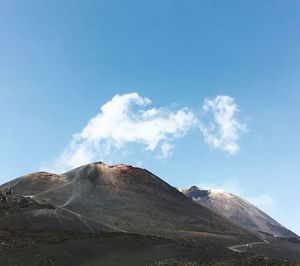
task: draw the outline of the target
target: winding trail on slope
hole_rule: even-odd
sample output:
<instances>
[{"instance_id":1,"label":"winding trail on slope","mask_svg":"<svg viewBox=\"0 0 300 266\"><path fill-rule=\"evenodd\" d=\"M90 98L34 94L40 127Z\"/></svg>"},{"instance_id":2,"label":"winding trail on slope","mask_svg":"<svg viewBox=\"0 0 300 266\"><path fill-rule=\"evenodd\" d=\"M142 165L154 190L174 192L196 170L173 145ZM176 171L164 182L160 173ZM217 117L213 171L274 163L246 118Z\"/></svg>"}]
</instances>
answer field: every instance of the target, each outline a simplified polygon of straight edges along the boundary
<instances>
[{"instance_id":1,"label":"winding trail on slope","mask_svg":"<svg viewBox=\"0 0 300 266\"><path fill-rule=\"evenodd\" d=\"M266 240L265 240L258 242L254 242L243 244L231 246L227 247L232 251L240 253L244 252L246 252L239 249L241 248L246 248L250 247L250 248L255 245L264 244L271 244Z\"/></svg>"},{"instance_id":2,"label":"winding trail on slope","mask_svg":"<svg viewBox=\"0 0 300 266\"><path fill-rule=\"evenodd\" d=\"M56 208L60 209L73 214L77 216L81 222L85 224L86 227L93 233L94 233L94 231L84 220L84 219L89 220L92 222L97 223L101 225L108 227L106 228L111 228L116 231L119 232L127 233L127 231L123 230L113 226L109 225L106 224L101 221L96 221L80 214L74 211L64 208L65 207L56 206Z\"/></svg>"}]
</instances>

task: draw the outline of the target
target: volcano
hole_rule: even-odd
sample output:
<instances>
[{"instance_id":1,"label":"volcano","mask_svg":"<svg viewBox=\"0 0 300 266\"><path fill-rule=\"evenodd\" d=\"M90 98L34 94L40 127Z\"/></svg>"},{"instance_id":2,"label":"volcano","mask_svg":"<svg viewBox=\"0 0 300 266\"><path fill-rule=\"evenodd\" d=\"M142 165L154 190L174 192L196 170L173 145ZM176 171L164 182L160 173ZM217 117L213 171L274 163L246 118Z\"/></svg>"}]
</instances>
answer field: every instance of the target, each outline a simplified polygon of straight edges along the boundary
<instances>
[{"instance_id":1,"label":"volcano","mask_svg":"<svg viewBox=\"0 0 300 266\"><path fill-rule=\"evenodd\" d=\"M38 172L22 176L0 186L0 248L1 252L0 265L109 265L113 266L126 265L134 266L181 265L267 265L300 265L296 262L292 264L287 259L300 260L300 244L291 232L277 225L271 218L255 226L236 221L230 216L219 213L210 205L199 204L195 199L212 199L212 193L194 188L185 191L186 195L145 169L122 164L110 166L101 162L97 162L82 166L62 174ZM268 219L257 208L227 193L230 198L219 202L219 207L234 208L240 212L244 210L244 217L250 214L245 211L256 211L254 223L258 219ZM271 226L271 222L277 228L270 231ZM276 236L290 236L284 238Z\"/></svg>"},{"instance_id":2,"label":"volcano","mask_svg":"<svg viewBox=\"0 0 300 266\"><path fill-rule=\"evenodd\" d=\"M1 186L2 189L9 187L18 195L30 199L38 204L39 208L24 209L22 213L28 223L13 223L15 228L19 226L22 230L27 226L44 230L49 229L92 232L107 231L115 231L158 235L167 234L176 234L176 232L203 232L223 234L248 234L247 231L233 224L206 208L194 202L174 188L147 170L122 164L110 166L100 162L85 165L60 175L43 172L39 172L20 177ZM11 222L6 222L4 226L8 226ZM9 221L7 216L4 220ZM49 220L45 224L44 220Z\"/></svg>"},{"instance_id":3,"label":"volcano","mask_svg":"<svg viewBox=\"0 0 300 266\"><path fill-rule=\"evenodd\" d=\"M246 200L236 195L220 190L207 190L201 189L196 186L192 186L191 188L182 190L184 194L192 199L197 203L213 211L223 217L226 218L233 223L243 227L250 231L266 233L275 237L300 238L295 234L286 228L258 208Z\"/></svg>"}]
</instances>

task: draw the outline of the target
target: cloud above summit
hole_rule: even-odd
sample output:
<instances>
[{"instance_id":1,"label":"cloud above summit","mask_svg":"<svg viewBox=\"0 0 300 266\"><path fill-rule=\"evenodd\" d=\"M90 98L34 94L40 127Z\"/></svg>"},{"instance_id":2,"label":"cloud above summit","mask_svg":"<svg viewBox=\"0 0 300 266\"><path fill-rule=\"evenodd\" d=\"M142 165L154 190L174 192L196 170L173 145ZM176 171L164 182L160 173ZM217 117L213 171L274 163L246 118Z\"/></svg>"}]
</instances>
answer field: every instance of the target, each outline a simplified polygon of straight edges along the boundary
<instances>
[{"instance_id":1,"label":"cloud above summit","mask_svg":"<svg viewBox=\"0 0 300 266\"><path fill-rule=\"evenodd\" d=\"M236 113L239 111L238 106L235 102L234 99L228 96L218 96L214 99L204 99L203 109L205 114L212 112L213 119L205 126L201 123L200 128L207 143L214 148L217 148L226 151L231 154L236 154L239 150L239 146L237 142L241 133L247 130L246 124L239 121L236 117Z\"/></svg>"},{"instance_id":2,"label":"cloud above summit","mask_svg":"<svg viewBox=\"0 0 300 266\"><path fill-rule=\"evenodd\" d=\"M237 142L240 132L244 131L245 126L236 119L235 114L238 110L237 105L232 97L226 96L218 96L214 99L205 99L203 106L205 116L210 112L213 116L213 120L209 121L207 125L202 121L202 117L197 116L190 108L186 107L175 110L167 107L153 108L146 108L151 104L151 100L136 93L128 93L130 94L116 95L109 101L100 107L100 112L93 117L80 132L74 134L70 143L62 153L55 159L54 163L49 166L43 167L43 169L61 172L84 164L99 160L111 161L110 155L117 151L118 152L124 151L131 144L141 144L148 152L156 152L159 159L167 158L169 154L174 151L174 140L184 137L191 129L200 128L205 140L211 147L231 153L237 152L239 148Z\"/></svg>"}]
</instances>

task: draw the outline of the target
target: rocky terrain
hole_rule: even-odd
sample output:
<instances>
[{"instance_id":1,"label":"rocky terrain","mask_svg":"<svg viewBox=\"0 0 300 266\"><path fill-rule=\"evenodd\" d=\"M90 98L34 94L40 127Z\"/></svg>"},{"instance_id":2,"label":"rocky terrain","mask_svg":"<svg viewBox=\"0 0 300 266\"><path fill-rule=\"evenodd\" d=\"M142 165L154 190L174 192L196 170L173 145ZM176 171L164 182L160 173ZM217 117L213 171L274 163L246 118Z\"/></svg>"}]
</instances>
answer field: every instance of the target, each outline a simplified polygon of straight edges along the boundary
<instances>
[{"instance_id":1,"label":"rocky terrain","mask_svg":"<svg viewBox=\"0 0 300 266\"><path fill-rule=\"evenodd\" d=\"M152 265L299 265L300 257L300 245L297 239L275 237L270 234L262 233L231 221L225 216L197 203L147 170L126 165L111 166L98 162L77 168L61 175L39 172L20 177L0 186L0 265L128 265L133 266Z\"/></svg>"},{"instance_id":2,"label":"rocky terrain","mask_svg":"<svg viewBox=\"0 0 300 266\"><path fill-rule=\"evenodd\" d=\"M0 233L1 240L0 245L1 256L0 257L0 265L26 266L29 265L44 266L49 265L84 265L88 266L92 265L119 266L127 265L130 266L173 266L236 265L300 265L296 260L290 260L286 259L254 255L250 253L233 253L223 247L229 243L227 241L204 238L196 244L188 243L146 235L113 232L109 233L82 233L60 232L45 232L11 231L1 230Z\"/></svg>"},{"instance_id":3,"label":"rocky terrain","mask_svg":"<svg viewBox=\"0 0 300 266\"><path fill-rule=\"evenodd\" d=\"M218 261L207 263L198 262L185 259L167 259L160 261L154 263L148 266L238 266L243 265L264 266L268 265L269 266L299 266L300 264L300 263L289 260L279 259L274 259L266 257L249 256L249 257L230 260Z\"/></svg>"}]
</instances>

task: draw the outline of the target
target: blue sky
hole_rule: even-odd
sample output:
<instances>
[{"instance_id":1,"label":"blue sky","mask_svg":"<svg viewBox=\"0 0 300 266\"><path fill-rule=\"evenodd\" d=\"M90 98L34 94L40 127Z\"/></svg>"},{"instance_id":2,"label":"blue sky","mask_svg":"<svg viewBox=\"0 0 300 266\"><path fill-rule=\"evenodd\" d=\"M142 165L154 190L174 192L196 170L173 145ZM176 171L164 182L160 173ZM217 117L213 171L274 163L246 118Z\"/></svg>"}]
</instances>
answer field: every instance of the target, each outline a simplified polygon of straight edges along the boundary
<instances>
[{"instance_id":1,"label":"blue sky","mask_svg":"<svg viewBox=\"0 0 300 266\"><path fill-rule=\"evenodd\" d=\"M142 99L151 99L151 104L139 106L133 103L127 114L135 135L123 132L124 136L103 138L99 149L94 149L92 158L102 159L114 163L123 162L141 166L150 170L174 186L187 187L194 184L209 187L221 188L240 194L256 204L280 222L300 235L300 214L297 204L300 200L300 141L299 137L300 127L300 30L300 1L166 1L16 1L1 0L0 8L0 181L4 182L21 175L47 167L53 168L63 152L70 151L70 143L75 133L81 133L93 117L103 114L99 109L117 95L123 96L135 92ZM203 134L203 127L209 129L215 114L211 108L206 114L203 109L205 99L214 101L217 96L228 96L239 109L231 118L241 125L246 125L247 130L236 130L237 138L227 140L219 148L209 143ZM180 124L171 132L159 137L159 143L151 151L148 144L154 140L144 137L145 128L137 123L142 119L141 112L153 108L160 113L155 118L168 119L179 111L191 114L197 121ZM240 150L233 154L222 148L228 141L237 144ZM164 157L161 150L164 143L172 147L171 152ZM147 124L158 125L153 119L149 117Z\"/></svg>"}]
</instances>

